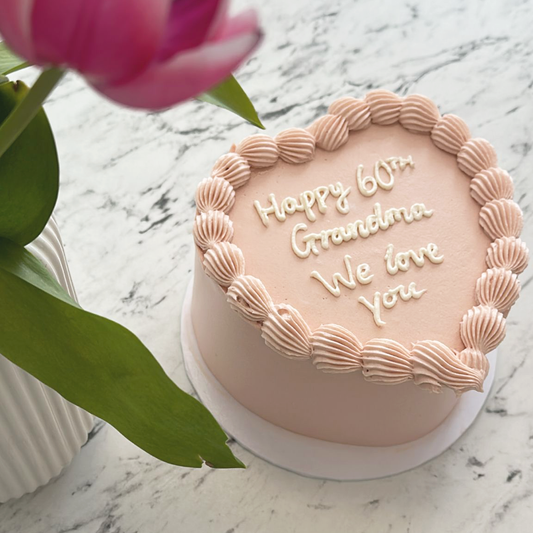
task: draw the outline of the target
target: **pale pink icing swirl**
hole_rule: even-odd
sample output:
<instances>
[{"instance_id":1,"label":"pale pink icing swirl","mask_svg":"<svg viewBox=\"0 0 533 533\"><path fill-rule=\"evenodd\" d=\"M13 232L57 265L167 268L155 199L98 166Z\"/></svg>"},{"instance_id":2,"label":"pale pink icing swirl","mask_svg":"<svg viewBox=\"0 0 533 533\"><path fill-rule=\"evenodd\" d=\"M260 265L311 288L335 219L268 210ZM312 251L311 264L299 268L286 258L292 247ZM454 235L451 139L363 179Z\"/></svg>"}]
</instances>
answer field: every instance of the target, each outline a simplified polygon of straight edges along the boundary
<instances>
[{"instance_id":1,"label":"pale pink icing swirl","mask_svg":"<svg viewBox=\"0 0 533 533\"><path fill-rule=\"evenodd\" d=\"M438 120L431 133L431 137L434 144L440 149L453 155L457 155L464 144L470 137L470 132L468 127L462 119L452 114L446 114Z\"/></svg>"},{"instance_id":2,"label":"pale pink icing swirl","mask_svg":"<svg viewBox=\"0 0 533 533\"><path fill-rule=\"evenodd\" d=\"M382 384L398 384L413 378L412 367L408 350L398 342L388 339L371 339L364 347L361 353L363 361L363 375L365 380Z\"/></svg>"},{"instance_id":3,"label":"pale pink icing swirl","mask_svg":"<svg viewBox=\"0 0 533 533\"><path fill-rule=\"evenodd\" d=\"M216 244L209 250L205 253L203 263L204 269L208 276L215 280L218 284L224 287L228 287L237 278L244 275L245 269L245 264L244 257L241 250L235 245L228 242L221 242Z\"/></svg>"},{"instance_id":4,"label":"pale pink icing swirl","mask_svg":"<svg viewBox=\"0 0 533 533\"><path fill-rule=\"evenodd\" d=\"M248 161L249 165L254 168L264 168L272 166L277 162L279 155L278 149L276 143L273 138L263 134L255 134L246 138L237 145L236 152Z\"/></svg>"},{"instance_id":5,"label":"pale pink icing swirl","mask_svg":"<svg viewBox=\"0 0 533 533\"><path fill-rule=\"evenodd\" d=\"M251 171L250 166L246 160L238 154L233 152L222 155L216 162L212 170L211 176L221 178L226 180L236 189L246 184L251 176Z\"/></svg>"},{"instance_id":6,"label":"pale pink icing swirl","mask_svg":"<svg viewBox=\"0 0 533 533\"><path fill-rule=\"evenodd\" d=\"M520 274L527 268L529 260L529 251L525 243L521 240L514 237L497 238L490 246L488 250L486 262L489 267L500 267L510 270L516 274Z\"/></svg>"},{"instance_id":7,"label":"pale pink icing swirl","mask_svg":"<svg viewBox=\"0 0 533 533\"><path fill-rule=\"evenodd\" d=\"M262 336L269 347L278 353L289 358L298 359L310 359L312 351L310 339L311 335L311 330L299 312L290 305L281 304L275 306L264 321L262 325Z\"/></svg>"},{"instance_id":8,"label":"pale pink icing swirl","mask_svg":"<svg viewBox=\"0 0 533 533\"><path fill-rule=\"evenodd\" d=\"M347 122L342 116L327 114L315 120L308 128L308 131L315 137L317 146L322 149L328 151L333 151L341 147L348 141L349 133Z\"/></svg>"},{"instance_id":9,"label":"pale pink icing swirl","mask_svg":"<svg viewBox=\"0 0 533 533\"><path fill-rule=\"evenodd\" d=\"M281 132L276 136L275 141L277 144L280 158L287 163L296 164L300 164L308 162L314 158L315 152L315 137L307 130L299 128L291 128Z\"/></svg>"},{"instance_id":10,"label":"pale pink icing swirl","mask_svg":"<svg viewBox=\"0 0 533 533\"><path fill-rule=\"evenodd\" d=\"M263 322L274 309L274 304L271 298L263 284L259 279L248 275L237 277L227 290L227 300L231 308L245 319L254 322Z\"/></svg>"},{"instance_id":11,"label":"pale pink icing swirl","mask_svg":"<svg viewBox=\"0 0 533 533\"><path fill-rule=\"evenodd\" d=\"M328 109L329 114L342 116L346 120L349 130L354 131L365 129L371 125L370 107L366 101L349 97L341 97L333 102Z\"/></svg>"},{"instance_id":12,"label":"pale pink icing swirl","mask_svg":"<svg viewBox=\"0 0 533 533\"><path fill-rule=\"evenodd\" d=\"M507 172L500 168L492 167L482 171L475 175L470 184L470 194L478 204L482 205L493 200L502 199L513 199L514 188L512 179Z\"/></svg>"},{"instance_id":13,"label":"pale pink icing swirl","mask_svg":"<svg viewBox=\"0 0 533 533\"><path fill-rule=\"evenodd\" d=\"M311 339L313 358L313 362L317 369L327 373L346 373L355 371L361 369L362 365L361 353L363 346L353 333L340 325L330 324L321 326L313 332Z\"/></svg>"},{"instance_id":14,"label":"pale pink icing swirl","mask_svg":"<svg viewBox=\"0 0 533 533\"><path fill-rule=\"evenodd\" d=\"M442 387L445 386L454 390L459 394L471 390L482 391L483 377L480 371L471 368L458 358L455 352L439 341L422 341L415 344L411 352L414 378L414 383L423 388L435 392L442 392Z\"/></svg>"},{"instance_id":15,"label":"pale pink icing swirl","mask_svg":"<svg viewBox=\"0 0 533 533\"><path fill-rule=\"evenodd\" d=\"M399 121L404 128L413 133L424 134L430 133L439 120L440 116L439 110L432 100L424 96L416 94L405 96L400 112Z\"/></svg>"},{"instance_id":16,"label":"pale pink icing swirl","mask_svg":"<svg viewBox=\"0 0 533 533\"><path fill-rule=\"evenodd\" d=\"M506 331L506 324L505 319L502 314L496 308L485 306L476 306L468 310L468 311L463 317L460 327L460 334L465 347L476 349L484 353L488 353L498 346L504 339Z\"/></svg>"},{"instance_id":17,"label":"pale pink icing swirl","mask_svg":"<svg viewBox=\"0 0 533 533\"><path fill-rule=\"evenodd\" d=\"M365 100L369 106L371 114L371 119L372 123L380 125L390 125L399 121L402 104L402 98L396 94L387 90L374 90L366 93Z\"/></svg>"},{"instance_id":18,"label":"pale pink icing swirl","mask_svg":"<svg viewBox=\"0 0 533 533\"><path fill-rule=\"evenodd\" d=\"M466 174L471 177L482 171L493 167L497 167L497 155L492 145L487 140L480 138L474 138L465 142L457 154L458 167Z\"/></svg>"},{"instance_id":19,"label":"pale pink icing swirl","mask_svg":"<svg viewBox=\"0 0 533 533\"><path fill-rule=\"evenodd\" d=\"M523 217L521 209L514 201L505 199L494 200L485 204L481 209L479 223L487 235L493 240L504 237L518 237L522 231L523 225Z\"/></svg>"},{"instance_id":20,"label":"pale pink icing swirl","mask_svg":"<svg viewBox=\"0 0 533 533\"><path fill-rule=\"evenodd\" d=\"M193 227L193 233L196 244L204 251L214 246L215 244L226 241L231 241L233 237L233 223L227 215L221 211L210 211L206 213L202 213L196 217Z\"/></svg>"},{"instance_id":21,"label":"pale pink icing swirl","mask_svg":"<svg viewBox=\"0 0 533 533\"><path fill-rule=\"evenodd\" d=\"M206 178L200 182L196 191L196 204L199 212L217 211L221 211L227 214L231 209L235 202L235 193L231 184L223 178Z\"/></svg>"},{"instance_id":22,"label":"pale pink icing swirl","mask_svg":"<svg viewBox=\"0 0 533 533\"><path fill-rule=\"evenodd\" d=\"M501 268L491 268L484 272L477 281L476 286L476 303L481 305L492 306L499 310L505 316L517 300L520 294L520 283L516 275L512 271Z\"/></svg>"},{"instance_id":23,"label":"pale pink icing swirl","mask_svg":"<svg viewBox=\"0 0 533 533\"><path fill-rule=\"evenodd\" d=\"M488 360L485 354L477 349L471 348L466 348L457 354L457 357L466 365L471 368L475 369L480 372L483 380L484 380L488 373L490 365Z\"/></svg>"}]
</instances>

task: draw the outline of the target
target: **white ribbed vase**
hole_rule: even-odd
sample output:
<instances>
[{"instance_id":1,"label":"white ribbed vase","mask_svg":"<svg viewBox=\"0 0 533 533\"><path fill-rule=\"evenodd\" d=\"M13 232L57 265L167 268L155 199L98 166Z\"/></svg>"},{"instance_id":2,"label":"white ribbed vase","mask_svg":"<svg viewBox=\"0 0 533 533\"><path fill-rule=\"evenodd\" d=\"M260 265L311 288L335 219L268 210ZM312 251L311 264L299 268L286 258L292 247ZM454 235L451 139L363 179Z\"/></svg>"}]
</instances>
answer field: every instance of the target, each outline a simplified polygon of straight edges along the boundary
<instances>
[{"instance_id":1,"label":"white ribbed vase","mask_svg":"<svg viewBox=\"0 0 533 533\"><path fill-rule=\"evenodd\" d=\"M65 400L58 394L0 355L0 503L33 491L60 473L79 451L93 425L93 416ZM28 248L34 255L40 259L72 297L76 297L66 262L61 240L56 223L52 218L43 232Z\"/></svg>"}]
</instances>

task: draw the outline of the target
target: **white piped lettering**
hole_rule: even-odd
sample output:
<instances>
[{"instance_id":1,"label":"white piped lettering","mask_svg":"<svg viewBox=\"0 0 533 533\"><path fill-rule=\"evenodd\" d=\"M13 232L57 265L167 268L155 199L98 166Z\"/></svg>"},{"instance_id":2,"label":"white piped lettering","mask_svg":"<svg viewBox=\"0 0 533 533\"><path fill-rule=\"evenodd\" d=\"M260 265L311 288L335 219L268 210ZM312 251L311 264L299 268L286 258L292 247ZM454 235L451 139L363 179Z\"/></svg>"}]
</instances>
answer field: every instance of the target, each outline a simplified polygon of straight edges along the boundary
<instances>
[{"instance_id":1,"label":"white piped lettering","mask_svg":"<svg viewBox=\"0 0 533 533\"><path fill-rule=\"evenodd\" d=\"M370 215L364 220L357 220L347 225L348 226L323 230L318 233L310 233L303 236L303 242L305 245L305 253L299 248L296 239L296 234L303 229L301 224L297 224L293 230L291 241L292 248L295 254L302 258L309 257L310 253L318 255L319 251L316 244L318 241L323 249L328 249L330 241L336 245L352 240L356 240L358 237L367 238L371 235L377 233L379 229L386 230L392 225L403 220L407 223L420 220L425 217L431 217L434 210L427 209L424 204L420 203L413 204L409 210L403 207L399 208L391 208L382 213L380 203L374 204L374 213Z\"/></svg>"},{"instance_id":2,"label":"white piped lettering","mask_svg":"<svg viewBox=\"0 0 533 533\"><path fill-rule=\"evenodd\" d=\"M316 205L319 212L323 214L327 211L326 199L330 194L337 199L335 207L342 214L347 214L350 209L347 197L351 190L351 186L345 189L341 182L327 186L321 186L314 189L302 192L297 198L289 197L284 198L279 205L274 194L272 193L268 195L269 206L263 207L259 201L255 200L253 204L263 224L268 228L269 222L269 215L273 215L279 222L284 222L288 215L292 215L296 212L303 212L309 221L316 221L316 215L312 208Z\"/></svg>"}]
</instances>

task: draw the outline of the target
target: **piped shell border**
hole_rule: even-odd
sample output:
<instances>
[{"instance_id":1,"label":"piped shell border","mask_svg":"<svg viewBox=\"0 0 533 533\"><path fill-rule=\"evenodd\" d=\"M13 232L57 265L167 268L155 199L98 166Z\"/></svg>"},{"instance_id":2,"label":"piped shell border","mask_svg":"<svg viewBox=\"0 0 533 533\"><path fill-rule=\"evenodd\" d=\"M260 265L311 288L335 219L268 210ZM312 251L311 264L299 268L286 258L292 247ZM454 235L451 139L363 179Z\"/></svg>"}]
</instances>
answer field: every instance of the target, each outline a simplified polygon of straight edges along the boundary
<instances>
[{"instance_id":1,"label":"piped shell border","mask_svg":"<svg viewBox=\"0 0 533 533\"><path fill-rule=\"evenodd\" d=\"M230 306L246 320L258 324L267 346L285 357L311 360L319 371L334 373L361 371L366 380L383 384L396 384L411 380L417 385L435 393L447 387L459 394L469 390L481 391L489 366L486 355L504 339L506 330L505 317L519 296L520 286L517 276L527 267L529 251L519 237L523 224L521 208L512 200L513 186L511 176L497 166L495 149L484 139L472 138L464 120L451 114L441 116L437 107L428 97L415 94L403 98L387 90L370 91L363 99L343 97L332 103L327 113L306 129L292 128L283 131L274 138L261 134L249 136L216 161L210 177L200 183L196 192L197 214L193 231L196 244L204 253L203 270L224 289ZM327 324L312 331L296 308L283 304L276 305L259 279L245 273L245 259L240 249L232 243L233 225L228 214L234 203L234 189L246 185L253 169L268 169L280 159L290 164L301 164L313 160L316 147L332 152L347 143L350 131L364 130L372 124L389 125L399 123L412 133L429 135L437 148L457 156L458 168L471 178L471 196L481 206L479 224L493 241L487 251L487 268L476 282L476 305L465 313L459 326L464 348L460 353L437 341L428 340L415 343L411 350L390 339L372 339L363 345L351 331L339 325Z\"/></svg>"}]
</instances>

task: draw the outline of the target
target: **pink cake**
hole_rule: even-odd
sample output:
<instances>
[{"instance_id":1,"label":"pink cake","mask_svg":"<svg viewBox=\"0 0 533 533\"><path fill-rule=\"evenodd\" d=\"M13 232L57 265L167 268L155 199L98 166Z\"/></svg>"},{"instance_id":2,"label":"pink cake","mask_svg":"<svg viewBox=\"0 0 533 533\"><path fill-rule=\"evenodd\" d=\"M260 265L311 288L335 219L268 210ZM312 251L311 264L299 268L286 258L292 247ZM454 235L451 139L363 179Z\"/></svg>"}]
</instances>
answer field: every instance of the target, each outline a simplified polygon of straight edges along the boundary
<instances>
[{"instance_id":1,"label":"pink cake","mask_svg":"<svg viewBox=\"0 0 533 533\"><path fill-rule=\"evenodd\" d=\"M211 373L240 404L269 422L299 434L333 442L369 446L393 446L422 437L438 426L451 412L461 394L481 392L488 369L487 356L505 337L507 314L519 295L520 285L517 277L527 266L528 250L519 237L523 222L520 208L513 200L513 183L507 172L499 168L494 148L484 139L472 138L464 121L451 114L441 116L435 104L424 96L412 95L402 98L386 90L368 92L364 99L341 98L307 129L291 128L273 138L262 134L250 136L216 161L211 176L200 183L196 196L198 212L193 229L197 248L191 319L200 351Z\"/></svg>"}]
</instances>

